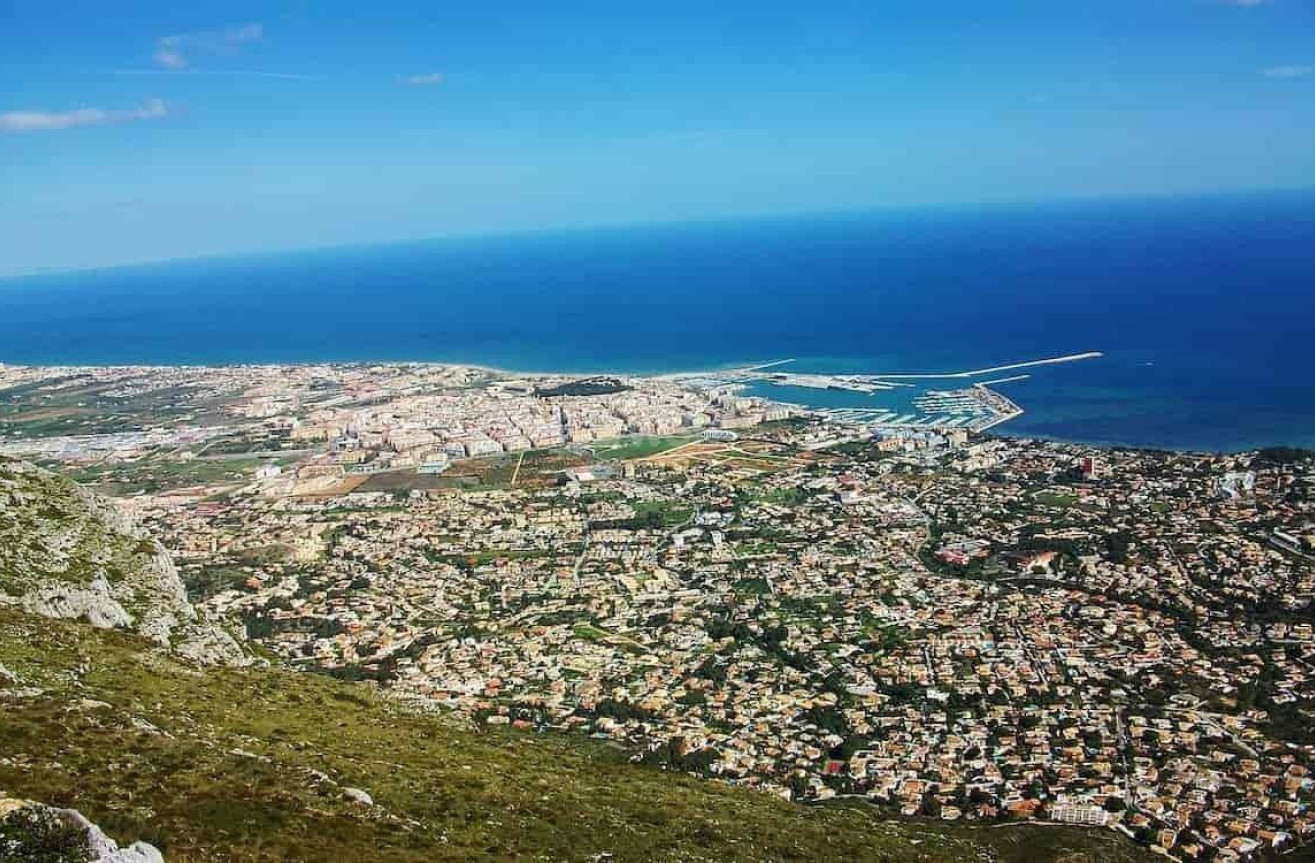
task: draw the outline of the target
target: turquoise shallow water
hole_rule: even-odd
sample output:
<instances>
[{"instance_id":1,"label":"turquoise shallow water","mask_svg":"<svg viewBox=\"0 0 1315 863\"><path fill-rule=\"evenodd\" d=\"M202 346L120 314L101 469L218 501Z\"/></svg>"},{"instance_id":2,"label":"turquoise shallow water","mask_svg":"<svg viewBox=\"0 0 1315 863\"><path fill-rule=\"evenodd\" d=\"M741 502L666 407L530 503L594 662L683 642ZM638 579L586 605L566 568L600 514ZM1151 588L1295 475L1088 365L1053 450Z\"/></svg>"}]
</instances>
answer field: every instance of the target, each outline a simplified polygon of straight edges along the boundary
<instances>
[{"instance_id":1,"label":"turquoise shallow water","mask_svg":"<svg viewBox=\"0 0 1315 863\"><path fill-rule=\"evenodd\" d=\"M1285 444L1315 446L1315 196L1296 194L882 213L535 234L185 262L0 281L0 363L219 363L273 361L427 360L472 362L529 370L661 372L716 367L795 356L795 371L874 372L955 370L1090 350L1105 351L1104 359L1032 370L1031 379L1000 387L1028 412L1002 431L1090 442L1214 450ZM815 404L868 397L804 390Z\"/></svg>"}]
</instances>

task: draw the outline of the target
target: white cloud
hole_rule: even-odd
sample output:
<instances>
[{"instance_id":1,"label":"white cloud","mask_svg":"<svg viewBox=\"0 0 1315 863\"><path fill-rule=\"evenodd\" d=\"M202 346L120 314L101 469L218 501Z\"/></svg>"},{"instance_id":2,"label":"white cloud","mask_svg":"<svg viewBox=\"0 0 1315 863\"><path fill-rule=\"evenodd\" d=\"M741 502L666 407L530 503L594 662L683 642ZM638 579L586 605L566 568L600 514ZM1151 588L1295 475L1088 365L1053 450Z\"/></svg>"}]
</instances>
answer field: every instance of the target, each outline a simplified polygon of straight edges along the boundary
<instances>
[{"instance_id":1,"label":"white cloud","mask_svg":"<svg viewBox=\"0 0 1315 863\"><path fill-rule=\"evenodd\" d=\"M1267 4L1270 0L1223 0L1228 5L1247 8L1250 7L1256 7Z\"/></svg>"},{"instance_id":2,"label":"white cloud","mask_svg":"<svg viewBox=\"0 0 1315 863\"><path fill-rule=\"evenodd\" d=\"M161 99L147 99L139 108L128 110L109 110L98 108L81 108L63 112L19 111L0 113L0 131L15 132L59 130L88 126L93 126L160 118L169 115L169 108Z\"/></svg>"},{"instance_id":3,"label":"white cloud","mask_svg":"<svg viewBox=\"0 0 1315 863\"><path fill-rule=\"evenodd\" d=\"M189 55L196 53L225 55L238 53L244 44L259 41L263 38L263 25L257 22L221 30L171 34L157 40L153 60L162 68L175 70L187 68L190 64Z\"/></svg>"},{"instance_id":4,"label":"white cloud","mask_svg":"<svg viewBox=\"0 0 1315 863\"><path fill-rule=\"evenodd\" d=\"M168 69L178 69L185 68L189 63L182 53L181 46L178 42L178 37L165 37L158 42L156 51L152 57L158 65Z\"/></svg>"},{"instance_id":5,"label":"white cloud","mask_svg":"<svg viewBox=\"0 0 1315 863\"><path fill-rule=\"evenodd\" d=\"M441 73L433 72L435 73L420 74L403 77L400 81L404 84L412 86L436 86L442 83L444 79Z\"/></svg>"},{"instance_id":6,"label":"white cloud","mask_svg":"<svg viewBox=\"0 0 1315 863\"><path fill-rule=\"evenodd\" d=\"M1294 79L1308 77L1315 73L1315 66L1291 64L1270 67L1260 70L1260 74L1265 77L1275 79Z\"/></svg>"},{"instance_id":7,"label":"white cloud","mask_svg":"<svg viewBox=\"0 0 1315 863\"><path fill-rule=\"evenodd\" d=\"M112 69L109 74L121 76L154 76L180 74L222 77L252 77L299 81L311 81L324 80L324 76L293 73L274 72L246 69L208 69L182 68L170 70L149 68Z\"/></svg>"}]
</instances>

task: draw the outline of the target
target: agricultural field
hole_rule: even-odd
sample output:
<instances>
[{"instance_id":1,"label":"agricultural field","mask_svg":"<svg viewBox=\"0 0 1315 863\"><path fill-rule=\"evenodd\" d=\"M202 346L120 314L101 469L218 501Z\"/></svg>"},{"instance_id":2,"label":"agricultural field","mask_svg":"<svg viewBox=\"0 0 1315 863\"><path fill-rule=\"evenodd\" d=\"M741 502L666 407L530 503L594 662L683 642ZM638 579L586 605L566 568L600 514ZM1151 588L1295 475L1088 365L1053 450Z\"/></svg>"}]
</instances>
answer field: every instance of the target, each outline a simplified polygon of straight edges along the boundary
<instances>
[{"instance_id":1,"label":"agricultural field","mask_svg":"<svg viewBox=\"0 0 1315 863\"><path fill-rule=\"evenodd\" d=\"M195 390L182 387L166 388L131 396L107 396L108 385L88 385L75 379L55 379L44 383L16 386L0 391L0 435L16 438L36 438L66 435L84 435L136 431L160 425L187 423L201 426L222 424L221 402L208 399L197 400Z\"/></svg>"},{"instance_id":2,"label":"agricultural field","mask_svg":"<svg viewBox=\"0 0 1315 863\"><path fill-rule=\"evenodd\" d=\"M555 483L558 472L571 467L578 467L590 463L590 459L563 449L545 449L485 458L466 459L456 462L443 474L417 474L414 469L384 472L368 476L355 490L361 492L407 492L413 490L459 489L464 490L492 490L512 487L514 479L516 487L543 487Z\"/></svg>"},{"instance_id":3,"label":"agricultural field","mask_svg":"<svg viewBox=\"0 0 1315 863\"><path fill-rule=\"evenodd\" d=\"M626 460L643 459L684 446L699 439L699 435L675 435L673 436L628 436L611 440L594 442L589 447L598 459Z\"/></svg>"},{"instance_id":4,"label":"agricultural field","mask_svg":"<svg viewBox=\"0 0 1315 863\"><path fill-rule=\"evenodd\" d=\"M256 469L265 464L288 465L293 461L287 458L219 457L179 458L176 454L158 452L145 457L128 461L110 461L75 467L53 464L46 465L60 470L72 479L105 494L123 496L139 493L152 493L199 486L214 487L239 485L253 481Z\"/></svg>"}]
</instances>

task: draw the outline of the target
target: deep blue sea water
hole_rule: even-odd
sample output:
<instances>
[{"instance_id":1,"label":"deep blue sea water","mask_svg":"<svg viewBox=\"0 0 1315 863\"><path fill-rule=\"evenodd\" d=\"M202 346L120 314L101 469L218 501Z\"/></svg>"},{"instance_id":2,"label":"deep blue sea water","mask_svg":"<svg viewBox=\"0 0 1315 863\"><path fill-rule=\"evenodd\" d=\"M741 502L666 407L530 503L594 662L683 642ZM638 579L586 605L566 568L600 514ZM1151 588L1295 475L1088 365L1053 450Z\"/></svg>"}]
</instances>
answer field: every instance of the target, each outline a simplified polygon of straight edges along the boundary
<instances>
[{"instance_id":1,"label":"deep blue sea water","mask_svg":"<svg viewBox=\"0 0 1315 863\"><path fill-rule=\"evenodd\" d=\"M1028 411L1001 431L1083 441L1189 449L1234 450L1276 443L1315 446L1315 194L964 208L555 232L159 264L0 281L0 363L216 363L336 360L428 360L472 362L524 370L655 372L711 368L794 356L792 370L877 372L953 370L1090 350L1105 351L1104 359L1034 370L1032 379L1001 387ZM814 402L875 404L870 397L812 392ZM793 400L811 391L785 390L776 394Z\"/></svg>"}]
</instances>

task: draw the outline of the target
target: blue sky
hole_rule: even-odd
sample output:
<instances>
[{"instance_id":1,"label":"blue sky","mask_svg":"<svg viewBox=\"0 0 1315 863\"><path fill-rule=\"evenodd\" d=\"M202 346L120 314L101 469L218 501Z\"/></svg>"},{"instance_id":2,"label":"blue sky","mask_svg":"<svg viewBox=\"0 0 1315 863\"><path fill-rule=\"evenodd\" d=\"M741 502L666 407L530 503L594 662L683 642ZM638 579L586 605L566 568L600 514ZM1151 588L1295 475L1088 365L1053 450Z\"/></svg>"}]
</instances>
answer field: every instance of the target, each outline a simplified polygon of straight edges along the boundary
<instances>
[{"instance_id":1,"label":"blue sky","mask_svg":"<svg viewBox=\"0 0 1315 863\"><path fill-rule=\"evenodd\" d=\"M942 203L1190 193L1315 186L1315 2L1300 0L934 0L780 3L773 0L431 3L427 2L125 3L7 0L0 28L0 275L202 255L524 229Z\"/></svg>"}]
</instances>

